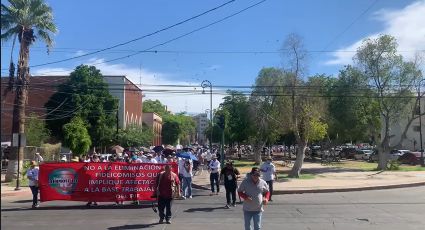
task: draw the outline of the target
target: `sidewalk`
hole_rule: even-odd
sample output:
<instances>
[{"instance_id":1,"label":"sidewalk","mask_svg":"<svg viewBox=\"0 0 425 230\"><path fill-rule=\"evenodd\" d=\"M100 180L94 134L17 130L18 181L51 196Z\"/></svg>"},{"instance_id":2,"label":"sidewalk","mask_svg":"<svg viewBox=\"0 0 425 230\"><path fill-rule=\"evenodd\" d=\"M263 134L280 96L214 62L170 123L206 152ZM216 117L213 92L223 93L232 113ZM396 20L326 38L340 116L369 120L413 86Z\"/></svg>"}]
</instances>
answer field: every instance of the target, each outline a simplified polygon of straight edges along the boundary
<instances>
[{"instance_id":1,"label":"sidewalk","mask_svg":"<svg viewBox=\"0 0 425 230\"><path fill-rule=\"evenodd\" d=\"M9 185L11 183L5 183L4 180L5 175L3 174L1 174L1 197L2 199L7 197L16 196L25 196L32 197L31 192L29 187L21 187L20 190L16 191L15 192L15 187L13 187Z\"/></svg>"},{"instance_id":2,"label":"sidewalk","mask_svg":"<svg viewBox=\"0 0 425 230\"><path fill-rule=\"evenodd\" d=\"M382 172L374 171L350 171L345 169L327 168L321 168L319 167L314 179L280 179L274 182L274 194L286 194L309 193L337 192L382 189L397 188L417 186L425 186L425 171L413 171L409 172L387 171ZM1 176L1 197L4 198L14 196L26 196L31 197L31 190L27 187L21 187L21 190L15 192L14 188L3 182L4 180L4 175ZM194 187L207 190L210 190L209 174L206 170L201 175L195 176L193 180Z\"/></svg>"},{"instance_id":3,"label":"sidewalk","mask_svg":"<svg viewBox=\"0 0 425 230\"><path fill-rule=\"evenodd\" d=\"M333 168L328 169L316 174L314 179L280 179L274 182L274 194L286 194L309 193L339 192L384 189L418 186L425 186L425 171L412 171L408 172L388 171L358 171ZM207 171L203 171L202 175L195 176L193 180L194 187L201 187L205 189L210 189L209 175Z\"/></svg>"}]
</instances>

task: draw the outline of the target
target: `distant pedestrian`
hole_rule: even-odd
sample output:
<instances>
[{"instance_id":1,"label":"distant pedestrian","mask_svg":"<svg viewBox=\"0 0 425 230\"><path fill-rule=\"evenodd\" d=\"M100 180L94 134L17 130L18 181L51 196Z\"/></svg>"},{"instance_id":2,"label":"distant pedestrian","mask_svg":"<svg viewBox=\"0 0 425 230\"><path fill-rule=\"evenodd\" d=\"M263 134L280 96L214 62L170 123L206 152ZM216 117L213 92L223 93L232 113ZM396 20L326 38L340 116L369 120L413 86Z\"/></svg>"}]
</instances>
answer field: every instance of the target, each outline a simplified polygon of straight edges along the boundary
<instances>
[{"instance_id":1,"label":"distant pedestrian","mask_svg":"<svg viewBox=\"0 0 425 230\"><path fill-rule=\"evenodd\" d=\"M179 179L177 175L171 171L171 166L165 164L164 171L159 174L157 181L157 189L156 187L157 193L158 204L159 218L159 223L162 224L165 218L166 224L171 224L171 219L172 215L171 211L172 201L174 197L180 197L180 183ZM164 212L165 209L165 214Z\"/></svg>"},{"instance_id":2,"label":"distant pedestrian","mask_svg":"<svg viewBox=\"0 0 425 230\"><path fill-rule=\"evenodd\" d=\"M188 198L191 199L192 197L192 181L193 173L192 168L193 170L193 165L192 160L188 159L186 159L184 164L183 177L183 182L182 180L183 187L183 191L182 198L184 199Z\"/></svg>"},{"instance_id":3,"label":"distant pedestrian","mask_svg":"<svg viewBox=\"0 0 425 230\"><path fill-rule=\"evenodd\" d=\"M209 195L214 195L214 194L218 195L219 191L219 173L221 166L220 162L217 160L217 156L216 155L212 155L212 159L208 166L209 166L210 176L211 192L213 192ZM217 192L215 194L215 190L214 186L215 187Z\"/></svg>"},{"instance_id":4,"label":"distant pedestrian","mask_svg":"<svg viewBox=\"0 0 425 230\"><path fill-rule=\"evenodd\" d=\"M91 162L95 163L99 163L100 161L100 159L98 155L97 154L93 154L91 158L92 159ZM85 205L88 207L90 207L92 205L96 206L99 204L95 201L87 201L89 202Z\"/></svg>"},{"instance_id":5,"label":"distant pedestrian","mask_svg":"<svg viewBox=\"0 0 425 230\"><path fill-rule=\"evenodd\" d=\"M146 160L145 158L144 163L158 163L154 157L153 159L153 155L149 153L149 154L146 155Z\"/></svg>"},{"instance_id":6,"label":"distant pedestrian","mask_svg":"<svg viewBox=\"0 0 425 230\"><path fill-rule=\"evenodd\" d=\"M223 169L220 174L220 178L223 178L226 192L226 199L227 203L225 207L228 208L231 206L235 207L236 205L236 198L237 180L240 174L238 170L238 169L233 166L233 162L229 161L228 161Z\"/></svg>"},{"instance_id":7,"label":"distant pedestrian","mask_svg":"<svg viewBox=\"0 0 425 230\"><path fill-rule=\"evenodd\" d=\"M29 180L29 186L31 190L33 196L32 201L32 208L34 209L39 207L38 201L39 183L38 176L39 178L39 169L36 161L31 161L29 170L27 172L27 177Z\"/></svg>"},{"instance_id":8,"label":"distant pedestrian","mask_svg":"<svg viewBox=\"0 0 425 230\"><path fill-rule=\"evenodd\" d=\"M43 157L39 154L41 153L36 152L35 154L34 161L36 161L38 165L44 161Z\"/></svg>"},{"instance_id":9,"label":"distant pedestrian","mask_svg":"<svg viewBox=\"0 0 425 230\"><path fill-rule=\"evenodd\" d=\"M266 162L264 162L260 169L260 172L261 170L263 176L263 180L268 184L270 193L270 197L269 201L272 201L273 189L273 182L276 178L277 180L276 168L274 164L272 163L272 159L271 157L267 157Z\"/></svg>"},{"instance_id":10,"label":"distant pedestrian","mask_svg":"<svg viewBox=\"0 0 425 230\"><path fill-rule=\"evenodd\" d=\"M268 203L268 199L270 194L268 186L266 182L260 178L260 169L257 167L253 167L251 171L247 176L242 182L238 189L238 193L240 197L244 199L243 207L244 215L244 222L245 230L251 230L251 219L253 219L254 225L254 230L260 230L261 226L262 212L264 211L263 206Z\"/></svg>"}]
</instances>

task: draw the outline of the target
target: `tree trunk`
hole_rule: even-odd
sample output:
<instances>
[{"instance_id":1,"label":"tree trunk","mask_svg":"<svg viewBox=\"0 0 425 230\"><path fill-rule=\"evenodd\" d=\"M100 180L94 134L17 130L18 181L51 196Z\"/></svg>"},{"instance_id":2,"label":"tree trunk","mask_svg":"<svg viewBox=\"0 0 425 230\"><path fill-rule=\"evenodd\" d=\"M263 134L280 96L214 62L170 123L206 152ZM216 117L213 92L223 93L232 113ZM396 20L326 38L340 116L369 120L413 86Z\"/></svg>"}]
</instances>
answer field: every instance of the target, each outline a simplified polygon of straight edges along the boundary
<instances>
[{"instance_id":1,"label":"tree trunk","mask_svg":"<svg viewBox=\"0 0 425 230\"><path fill-rule=\"evenodd\" d=\"M16 133L25 134L25 108L27 101L29 80L30 80L28 64L29 50L29 40L25 39L21 39L18 65L17 88L14 102L14 106L12 126L12 132ZM9 182L17 178L18 174L18 155L20 160L19 165L20 172L22 172L23 161L24 153L24 146L18 147L12 147L11 152L11 159L8 163L7 174L6 172L5 181Z\"/></svg>"},{"instance_id":2,"label":"tree trunk","mask_svg":"<svg viewBox=\"0 0 425 230\"><path fill-rule=\"evenodd\" d=\"M294 178L299 178L302 167L303 162L305 157L305 151L307 146L307 142L302 140L297 142L298 147L296 151L297 152L296 156L296 160L289 174L289 177Z\"/></svg>"},{"instance_id":3,"label":"tree trunk","mask_svg":"<svg viewBox=\"0 0 425 230\"><path fill-rule=\"evenodd\" d=\"M262 161L261 154L261 150L263 149L264 143L255 143L253 147L254 154L254 158L255 164L260 165L261 165Z\"/></svg>"},{"instance_id":4,"label":"tree trunk","mask_svg":"<svg viewBox=\"0 0 425 230\"><path fill-rule=\"evenodd\" d=\"M378 148L378 170L386 170L387 168L387 156L389 149L389 125L389 118L387 115L385 118L384 116L385 122L385 132L384 137L381 143Z\"/></svg>"}]
</instances>

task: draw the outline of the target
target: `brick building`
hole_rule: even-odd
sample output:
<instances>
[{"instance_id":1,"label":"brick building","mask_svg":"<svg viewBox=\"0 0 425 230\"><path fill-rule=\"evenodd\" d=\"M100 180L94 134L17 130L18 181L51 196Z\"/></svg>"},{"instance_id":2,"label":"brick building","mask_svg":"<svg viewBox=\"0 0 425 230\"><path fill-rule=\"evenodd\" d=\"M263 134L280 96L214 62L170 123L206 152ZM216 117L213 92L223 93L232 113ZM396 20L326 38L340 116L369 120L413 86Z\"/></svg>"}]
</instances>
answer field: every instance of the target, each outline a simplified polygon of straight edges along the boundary
<instances>
[{"instance_id":1,"label":"brick building","mask_svg":"<svg viewBox=\"0 0 425 230\"><path fill-rule=\"evenodd\" d=\"M142 91L134 84L124 76L104 76L105 81L108 85L111 95L119 99L118 124L120 128L124 128L129 124L135 124L141 127L142 123L142 100L143 96ZM57 87L68 80L69 76L33 76L31 78L26 109L26 115L33 113L42 118L43 118L46 113L46 109L44 106L52 95L57 92ZM1 141L6 142L11 141L12 127L12 119L14 99L14 92L9 92L5 94L9 79L8 77L1 77Z\"/></svg>"},{"instance_id":2,"label":"brick building","mask_svg":"<svg viewBox=\"0 0 425 230\"><path fill-rule=\"evenodd\" d=\"M143 121L148 127L152 128L154 134L154 138L152 142L152 145L155 146L162 145L162 119L158 114L151 112L147 113L144 113L143 116Z\"/></svg>"},{"instance_id":3,"label":"brick building","mask_svg":"<svg viewBox=\"0 0 425 230\"><path fill-rule=\"evenodd\" d=\"M46 111L45 104L54 93L56 93L57 87L68 80L68 76L41 76L37 77L31 77L29 88L27 105L26 108L26 115L33 113L42 118L44 118ZM12 126L13 108L15 95L15 91L6 93L6 89L8 85L9 79L8 77L1 77L1 142L7 142L11 141L12 131Z\"/></svg>"}]
</instances>

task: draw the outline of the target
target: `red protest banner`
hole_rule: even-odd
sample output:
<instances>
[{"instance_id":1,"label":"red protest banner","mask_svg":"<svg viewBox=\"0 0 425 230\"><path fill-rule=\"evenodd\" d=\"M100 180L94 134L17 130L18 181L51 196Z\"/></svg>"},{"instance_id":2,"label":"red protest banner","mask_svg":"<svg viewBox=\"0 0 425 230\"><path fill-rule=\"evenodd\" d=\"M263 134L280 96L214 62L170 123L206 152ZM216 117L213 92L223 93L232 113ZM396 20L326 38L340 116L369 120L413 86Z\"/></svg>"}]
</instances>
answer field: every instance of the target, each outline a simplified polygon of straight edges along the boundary
<instances>
[{"instance_id":1,"label":"red protest banner","mask_svg":"<svg viewBox=\"0 0 425 230\"><path fill-rule=\"evenodd\" d=\"M40 191L40 199L42 202L56 200L88 201L107 202L145 200L154 200L153 195L155 191L155 185L157 176L163 169L166 164L138 163L110 162L102 163L45 163L40 165L39 181ZM172 171L177 174L177 163L171 163Z\"/></svg>"}]
</instances>

